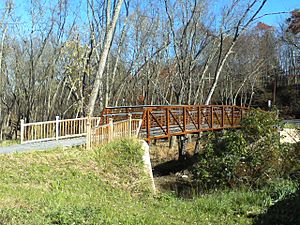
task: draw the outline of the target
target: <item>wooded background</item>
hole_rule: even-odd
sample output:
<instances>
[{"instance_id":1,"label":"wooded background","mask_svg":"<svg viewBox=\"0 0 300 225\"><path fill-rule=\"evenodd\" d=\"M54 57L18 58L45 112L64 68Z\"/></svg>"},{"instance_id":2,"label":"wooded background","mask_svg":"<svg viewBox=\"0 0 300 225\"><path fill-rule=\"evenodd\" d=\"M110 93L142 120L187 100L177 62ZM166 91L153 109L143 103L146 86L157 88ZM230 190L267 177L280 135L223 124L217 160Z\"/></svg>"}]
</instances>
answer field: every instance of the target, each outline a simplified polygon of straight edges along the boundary
<instances>
[{"instance_id":1,"label":"wooded background","mask_svg":"<svg viewBox=\"0 0 300 225\"><path fill-rule=\"evenodd\" d=\"M7 0L0 12L0 139L10 139L17 135L20 125L20 119L25 119L26 122L52 120L58 115L62 118L71 118L92 115L99 115L103 107L120 105L167 104L220 104L255 105L266 104L267 99L272 99L274 103L294 99L288 109L300 103L295 96L299 95L298 87L300 72L300 11L296 10L285 15L286 19L275 27L259 22L262 17L259 13L268 0L232 0L226 5L220 0L150 0L146 1L132 0L34 0L28 1L26 20L19 14L14 1ZM277 101L277 92L281 93ZM294 87L285 89L281 87Z\"/></svg>"}]
</instances>

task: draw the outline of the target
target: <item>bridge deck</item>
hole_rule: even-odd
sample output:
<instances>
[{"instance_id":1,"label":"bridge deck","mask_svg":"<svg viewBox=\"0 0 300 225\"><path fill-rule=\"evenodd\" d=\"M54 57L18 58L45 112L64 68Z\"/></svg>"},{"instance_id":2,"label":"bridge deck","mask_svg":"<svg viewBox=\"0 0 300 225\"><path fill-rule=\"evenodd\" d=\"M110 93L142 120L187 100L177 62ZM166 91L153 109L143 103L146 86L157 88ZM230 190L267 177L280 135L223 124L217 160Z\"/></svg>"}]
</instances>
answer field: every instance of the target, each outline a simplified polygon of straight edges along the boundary
<instances>
[{"instance_id":1,"label":"bridge deck","mask_svg":"<svg viewBox=\"0 0 300 225\"><path fill-rule=\"evenodd\" d=\"M176 136L197 133L205 131L209 131L240 127L240 123L245 113L247 112L248 108L235 106L221 105L195 105L191 106L187 105L169 105L165 106L133 106L109 107L105 108L102 115L104 123L108 121L109 117L116 121L126 119L130 113L133 119L143 119L142 128L139 135L150 143L151 140L156 139L168 138L171 136Z\"/></svg>"}]
</instances>

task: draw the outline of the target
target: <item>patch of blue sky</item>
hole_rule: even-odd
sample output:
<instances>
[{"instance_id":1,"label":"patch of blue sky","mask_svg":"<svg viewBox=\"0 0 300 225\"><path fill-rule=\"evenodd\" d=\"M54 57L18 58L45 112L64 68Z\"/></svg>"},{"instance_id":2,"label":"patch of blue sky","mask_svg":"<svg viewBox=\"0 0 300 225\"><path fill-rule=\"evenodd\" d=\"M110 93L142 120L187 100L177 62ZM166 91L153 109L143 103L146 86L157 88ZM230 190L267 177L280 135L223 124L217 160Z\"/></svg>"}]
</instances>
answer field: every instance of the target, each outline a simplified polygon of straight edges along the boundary
<instances>
[{"instance_id":1,"label":"patch of blue sky","mask_svg":"<svg viewBox=\"0 0 300 225\"><path fill-rule=\"evenodd\" d=\"M289 12L296 9L300 9L300 1L298 0L268 0L264 8L261 10L260 15L271 14L269 13L285 12ZM272 26L277 26L281 24L289 15L290 14L276 14L262 17L260 20L265 23Z\"/></svg>"},{"instance_id":2,"label":"patch of blue sky","mask_svg":"<svg viewBox=\"0 0 300 225\"><path fill-rule=\"evenodd\" d=\"M260 16L266 14L280 12L288 12L300 7L300 0L268 0L263 8L259 14ZM14 7L15 13L18 18L20 23L29 24L31 23L30 18L30 9L32 1L28 0L14 0ZM86 1L80 0L68 0L69 8L69 12L71 13L73 12L81 22L86 21ZM278 15L269 15L263 17L259 20L271 26L276 26L289 16L286 14L282 14ZM207 1L213 4L213 10L220 10L224 6L230 3L232 0L214 0L210 1ZM141 0L139 1L135 1L134 0L135 4L139 4L142 8L157 5L161 5L162 3L161 1ZM48 8L53 7L57 4L58 0L40 0L42 6ZM5 7L6 0L0 0L0 8L2 12Z\"/></svg>"}]
</instances>

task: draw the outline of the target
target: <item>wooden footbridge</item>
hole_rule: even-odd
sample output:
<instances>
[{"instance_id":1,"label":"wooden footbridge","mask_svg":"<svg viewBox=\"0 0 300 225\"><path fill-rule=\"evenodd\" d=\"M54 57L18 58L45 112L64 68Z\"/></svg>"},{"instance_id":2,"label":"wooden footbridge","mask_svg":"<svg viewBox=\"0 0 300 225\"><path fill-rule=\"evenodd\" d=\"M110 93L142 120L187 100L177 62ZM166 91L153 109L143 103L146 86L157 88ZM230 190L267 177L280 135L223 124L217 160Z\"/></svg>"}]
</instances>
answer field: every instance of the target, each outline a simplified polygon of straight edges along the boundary
<instances>
[{"instance_id":1,"label":"wooden footbridge","mask_svg":"<svg viewBox=\"0 0 300 225\"><path fill-rule=\"evenodd\" d=\"M188 134L195 134L206 131L212 131L233 128L240 128L240 123L249 108L236 106L220 105L172 105L174 106L166 105L145 105L143 106L130 106L108 107L103 110L101 123L108 123L109 119L116 121L126 120L129 116L134 119L138 119L142 120L142 125L139 133L139 137L143 138L150 144L151 140L158 139L166 139L172 136L180 136Z\"/></svg>"},{"instance_id":2,"label":"wooden footbridge","mask_svg":"<svg viewBox=\"0 0 300 225\"><path fill-rule=\"evenodd\" d=\"M21 120L21 143L27 143L64 140L69 139L83 137L83 140L87 147L108 142L113 139L123 137L138 136L144 139L150 144L152 140L161 139L167 139L173 136L182 137L188 134L200 134L201 132L235 128L239 128L241 121L249 108L235 106L219 105L143 105L141 106L130 106L108 107L104 109L101 116L92 118L88 117L84 118L68 119L60 120L58 116L55 121L50 121L31 123L25 123Z\"/></svg>"}]
</instances>

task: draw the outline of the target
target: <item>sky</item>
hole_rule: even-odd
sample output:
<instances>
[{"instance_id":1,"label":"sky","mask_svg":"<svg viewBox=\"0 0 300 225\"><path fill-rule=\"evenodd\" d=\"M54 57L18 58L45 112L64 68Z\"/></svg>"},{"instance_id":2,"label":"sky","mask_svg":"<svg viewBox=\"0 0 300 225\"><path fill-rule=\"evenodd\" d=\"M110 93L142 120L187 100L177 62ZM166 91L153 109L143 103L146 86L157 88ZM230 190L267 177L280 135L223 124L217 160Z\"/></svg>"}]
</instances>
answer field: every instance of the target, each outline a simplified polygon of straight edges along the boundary
<instances>
[{"instance_id":1,"label":"sky","mask_svg":"<svg viewBox=\"0 0 300 225\"><path fill-rule=\"evenodd\" d=\"M289 12L297 8L299 8L300 10L300 0L267 0L266 4L260 13L260 15L263 15L268 13L283 12ZM14 0L16 13L21 19L22 21L26 23L26 18L28 18L28 6L30 5L30 1L28 0ZM289 14L283 14L279 15L272 15L266 16L258 20L272 26L275 26L281 23L287 18L288 18ZM73 7L78 9L78 7L80 0L69 0L71 3ZM4 4L7 0L0 0L0 9L4 9ZM225 4L231 1L232 0L218 0L218 4L222 3L221 2ZM146 2L150 1L148 0L136 0L142 4ZM51 4L51 2L57 2L57 0L52 1L50 0L43 0L41 1L47 2ZM240 0L243 1L245 0Z\"/></svg>"},{"instance_id":2,"label":"sky","mask_svg":"<svg viewBox=\"0 0 300 225\"><path fill-rule=\"evenodd\" d=\"M278 12L287 11L289 12L295 9L300 9L300 0L268 0L265 6L262 10L260 14L261 15L268 14L266 13ZM288 14L284 14L280 15L272 15L263 17L260 21L272 26L276 26L277 24L281 22L288 17Z\"/></svg>"}]
</instances>

